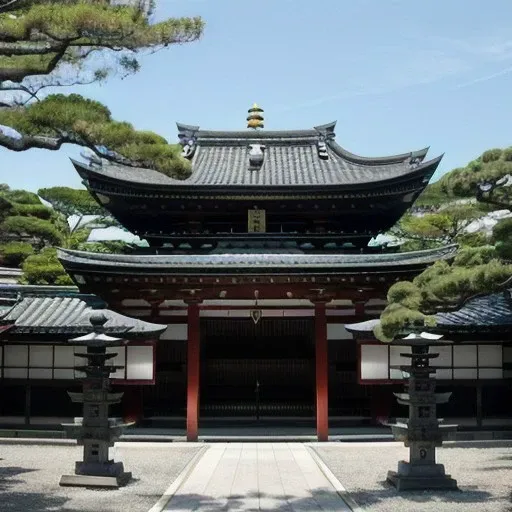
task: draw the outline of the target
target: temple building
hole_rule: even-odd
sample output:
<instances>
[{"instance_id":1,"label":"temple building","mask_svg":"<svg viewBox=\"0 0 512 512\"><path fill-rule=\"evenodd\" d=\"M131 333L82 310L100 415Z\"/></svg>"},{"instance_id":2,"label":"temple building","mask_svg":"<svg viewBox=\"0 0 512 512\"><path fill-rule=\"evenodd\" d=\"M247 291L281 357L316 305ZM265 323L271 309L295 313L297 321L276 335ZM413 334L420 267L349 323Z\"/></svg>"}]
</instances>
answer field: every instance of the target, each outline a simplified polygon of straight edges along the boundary
<instances>
[{"instance_id":1,"label":"temple building","mask_svg":"<svg viewBox=\"0 0 512 512\"><path fill-rule=\"evenodd\" d=\"M129 344L124 356L132 362L116 384L128 388L125 406L141 416L185 418L187 439L197 440L201 417L297 417L315 419L319 441L328 439L329 418L372 418L381 414L383 379L365 378L367 369L380 362L344 326L378 318L386 303L387 290L395 281L411 279L437 260L454 258L456 246L413 252L392 252L368 243L393 226L415 201L439 165L441 157L426 161L427 149L385 157L362 157L349 152L336 143L333 123L305 130L285 131L263 131L262 109L256 106L249 111L247 131L210 131L178 123L179 139L192 170L189 178L179 181L154 170L116 165L73 162L87 189L120 223L149 244L128 254L108 254L61 250L58 256L84 298L99 300L109 309L136 320L139 329L154 330L153 342L144 341L145 352ZM8 378L3 360L4 385L15 385L13 374ZM389 353L377 355L388 361Z\"/></svg>"}]
</instances>

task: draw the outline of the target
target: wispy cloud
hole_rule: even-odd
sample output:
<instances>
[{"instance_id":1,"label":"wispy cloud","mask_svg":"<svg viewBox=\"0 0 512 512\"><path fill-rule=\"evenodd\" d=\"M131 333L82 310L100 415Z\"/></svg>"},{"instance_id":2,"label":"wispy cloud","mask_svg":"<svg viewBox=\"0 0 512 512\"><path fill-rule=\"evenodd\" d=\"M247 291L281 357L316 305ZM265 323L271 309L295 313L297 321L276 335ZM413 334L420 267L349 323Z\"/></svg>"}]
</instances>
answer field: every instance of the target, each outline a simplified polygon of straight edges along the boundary
<instances>
[{"instance_id":1,"label":"wispy cloud","mask_svg":"<svg viewBox=\"0 0 512 512\"><path fill-rule=\"evenodd\" d=\"M375 49L380 64L378 68L361 71L361 76L346 77L348 81L357 79L358 83L345 83L339 91L308 99L293 105L282 105L279 111L287 111L299 108L308 108L335 101L365 96L373 96L394 93L414 87L437 83L459 76L470 75L485 67L512 59L512 40L507 37L500 39L495 36L469 39L456 39L441 37L435 37L421 42L422 47L391 46ZM460 89L498 78L512 73L512 65L494 72L471 79L452 87L452 89Z\"/></svg>"},{"instance_id":2,"label":"wispy cloud","mask_svg":"<svg viewBox=\"0 0 512 512\"><path fill-rule=\"evenodd\" d=\"M474 79L457 85L454 89L459 89L471 86L481 82L486 82L505 75L512 73L512 65L499 71L488 75L479 77Z\"/></svg>"},{"instance_id":3,"label":"wispy cloud","mask_svg":"<svg viewBox=\"0 0 512 512\"><path fill-rule=\"evenodd\" d=\"M434 49L414 51L407 48L390 46L379 48L380 57L378 66L362 69L360 76L354 75L344 77L346 81L337 92L307 99L301 102L291 105L283 105L278 108L281 113L299 108L310 108L334 101L345 100L358 97L375 96L394 93L414 87L437 82L442 79L469 70L468 66L463 60Z\"/></svg>"}]
</instances>

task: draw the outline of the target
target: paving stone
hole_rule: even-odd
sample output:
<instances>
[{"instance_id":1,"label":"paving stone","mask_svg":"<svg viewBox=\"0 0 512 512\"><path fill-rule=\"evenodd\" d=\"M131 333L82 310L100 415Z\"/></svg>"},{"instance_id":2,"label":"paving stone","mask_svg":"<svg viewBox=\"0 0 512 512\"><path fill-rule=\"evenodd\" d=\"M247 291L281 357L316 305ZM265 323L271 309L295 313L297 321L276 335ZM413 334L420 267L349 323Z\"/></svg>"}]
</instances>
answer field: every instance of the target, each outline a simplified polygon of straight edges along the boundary
<instances>
[{"instance_id":1,"label":"paving stone","mask_svg":"<svg viewBox=\"0 0 512 512\"><path fill-rule=\"evenodd\" d=\"M192 510L197 512L214 511L244 512L255 511L310 512L322 511L337 512L346 512L350 510L320 469L303 444L297 443L219 443L212 444L166 507L165 511L183 512Z\"/></svg>"}]
</instances>

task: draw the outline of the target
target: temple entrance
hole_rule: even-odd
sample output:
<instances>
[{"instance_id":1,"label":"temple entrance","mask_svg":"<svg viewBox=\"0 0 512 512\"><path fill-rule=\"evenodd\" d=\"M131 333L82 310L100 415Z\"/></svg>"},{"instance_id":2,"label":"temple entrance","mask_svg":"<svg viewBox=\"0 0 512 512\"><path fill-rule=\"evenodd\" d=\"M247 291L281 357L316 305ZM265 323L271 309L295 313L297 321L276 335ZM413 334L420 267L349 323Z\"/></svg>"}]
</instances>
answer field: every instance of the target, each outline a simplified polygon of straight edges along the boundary
<instances>
[{"instance_id":1,"label":"temple entrance","mask_svg":"<svg viewBox=\"0 0 512 512\"><path fill-rule=\"evenodd\" d=\"M266 417L287 416L313 418L315 409L314 319L309 318L262 318L256 323L250 318L201 318L201 360L200 417L246 417L257 420Z\"/></svg>"}]
</instances>

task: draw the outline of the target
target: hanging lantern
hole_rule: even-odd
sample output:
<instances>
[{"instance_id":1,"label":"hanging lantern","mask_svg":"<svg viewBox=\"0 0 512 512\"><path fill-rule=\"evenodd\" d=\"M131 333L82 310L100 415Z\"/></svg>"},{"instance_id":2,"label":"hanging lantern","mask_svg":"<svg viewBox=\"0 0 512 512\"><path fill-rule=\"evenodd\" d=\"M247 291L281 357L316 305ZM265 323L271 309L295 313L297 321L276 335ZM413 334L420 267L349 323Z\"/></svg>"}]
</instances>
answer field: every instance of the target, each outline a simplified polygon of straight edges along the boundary
<instances>
[{"instance_id":1,"label":"hanging lantern","mask_svg":"<svg viewBox=\"0 0 512 512\"><path fill-rule=\"evenodd\" d=\"M247 128L260 129L264 127L264 119L262 115L264 111L263 109L259 107L255 102L252 107L248 111L249 115L247 117Z\"/></svg>"}]
</instances>

